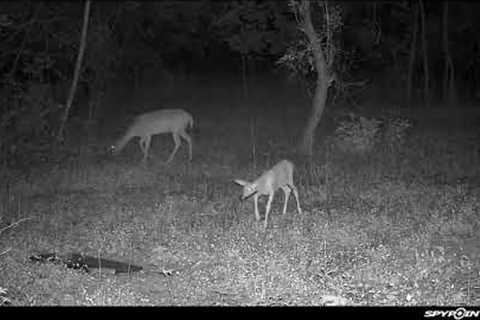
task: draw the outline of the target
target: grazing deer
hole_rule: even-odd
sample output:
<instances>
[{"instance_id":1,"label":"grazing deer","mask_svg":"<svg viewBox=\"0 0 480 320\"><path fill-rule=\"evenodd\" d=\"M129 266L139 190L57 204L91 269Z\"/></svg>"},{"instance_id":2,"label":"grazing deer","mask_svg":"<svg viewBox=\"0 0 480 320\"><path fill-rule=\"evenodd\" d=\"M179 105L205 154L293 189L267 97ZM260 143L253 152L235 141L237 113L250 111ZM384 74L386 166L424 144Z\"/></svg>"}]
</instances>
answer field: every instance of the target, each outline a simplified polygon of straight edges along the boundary
<instances>
[{"instance_id":1,"label":"grazing deer","mask_svg":"<svg viewBox=\"0 0 480 320\"><path fill-rule=\"evenodd\" d=\"M187 111L180 109L162 109L138 115L133 121L124 136L117 141L110 149L115 154L121 151L130 140L135 137L140 137L139 144L143 154L142 162L146 164L152 136L163 133L171 133L175 144L174 148L166 163L168 163L172 160L181 144L181 137L186 140L189 146L189 160L192 160L192 143L191 138L186 131L187 127L193 128L193 117Z\"/></svg>"},{"instance_id":2,"label":"grazing deer","mask_svg":"<svg viewBox=\"0 0 480 320\"><path fill-rule=\"evenodd\" d=\"M301 214L302 212L299 201L298 193L297 189L293 183L293 171L294 167L293 163L287 160L282 160L270 169L266 171L258 178L253 183L238 179L233 180L239 185L243 186L243 194L241 198L243 200L253 196L255 209L255 217L258 222L260 219L258 208L258 197L261 195L268 195L269 197L266 206L264 229L267 228L268 217L275 191L281 188L285 195L285 200L283 210L283 214L286 213L289 197L292 190L296 199L297 211Z\"/></svg>"}]
</instances>

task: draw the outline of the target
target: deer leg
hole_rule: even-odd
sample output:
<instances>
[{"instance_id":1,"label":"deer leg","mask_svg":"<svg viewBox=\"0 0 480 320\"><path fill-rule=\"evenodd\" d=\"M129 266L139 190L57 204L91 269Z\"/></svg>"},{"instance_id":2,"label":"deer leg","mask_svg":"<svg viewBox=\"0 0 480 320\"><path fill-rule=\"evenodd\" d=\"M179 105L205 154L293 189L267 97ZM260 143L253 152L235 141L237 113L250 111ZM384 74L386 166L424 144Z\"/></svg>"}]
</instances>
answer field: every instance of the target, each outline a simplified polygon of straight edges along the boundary
<instances>
[{"instance_id":1,"label":"deer leg","mask_svg":"<svg viewBox=\"0 0 480 320\"><path fill-rule=\"evenodd\" d=\"M258 209L258 196L256 193L253 197L254 201L254 205L255 215L256 221L259 221L260 219L260 217Z\"/></svg>"},{"instance_id":2,"label":"deer leg","mask_svg":"<svg viewBox=\"0 0 480 320\"><path fill-rule=\"evenodd\" d=\"M150 145L150 141L151 137L149 136L145 136L147 137L142 137L139 142L140 143L140 147L143 153L143 157L142 162L145 163L146 163L148 157L148 153Z\"/></svg>"},{"instance_id":3,"label":"deer leg","mask_svg":"<svg viewBox=\"0 0 480 320\"><path fill-rule=\"evenodd\" d=\"M269 212L271 207L271 203L273 199L274 193L272 192L269 196L266 207L265 219L264 224L264 229L268 228L267 227L268 219Z\"/></svg>"},{"instance_id":4,"label":"deer leg","mask_svg":"<svg viewBox=\"0 0 480 320\"><path fill-rule=\"evenodd\" d=\"M189 160L192 160L192 144L191 137L184 131L180 131L179 133L181 137L185 139L187 142L189 146Z\"/></svg>"},{"instance_id":5,"label":"deer leg","mask_svg":"<svg viewBox=\"0 0 480 320\"><path fill-rule=\"evenodd\" d=\"M293 192L296 200L297 208L298 213L302 214L302 212L299 201L299 197L298 192L296 187L292 185L289 185L290 188Z\"/></svg>"},{"instance_id":6,"label":"deer leg","mask_svg":"<svg viewBox=\"0 0 480 320\"><path fill-rule=\"evenodd\" d=\"M283 213L281 214L285 215L286 212L291 191L289 187L285 186L286 187L282 187L282 190L284 191L285 197L284 202Z\"/></svg>"},{"instance_id":7,"label":"deer leg","mask_svg":"<svg viewBox=\"0 0 480 320\"><path fill-rule=\"evenodd\" d=\"M175 145L173 150L168 159L166 163L167 163L171 162L177 151L181 143L181 141L179 135L176 133L172 133L172 135L174 142Z\"/></svg>"},{"instance_id":8,"label":"deer leg","mask_svg":"<svg viewBox=\"0 0 480 320\"><path fill-rule=\"evenodd\" d=\"M140 138L139 142L139 146L140 148L142 153L144 154L144 139L142 138Z\"/></svg>"}]
</instances>

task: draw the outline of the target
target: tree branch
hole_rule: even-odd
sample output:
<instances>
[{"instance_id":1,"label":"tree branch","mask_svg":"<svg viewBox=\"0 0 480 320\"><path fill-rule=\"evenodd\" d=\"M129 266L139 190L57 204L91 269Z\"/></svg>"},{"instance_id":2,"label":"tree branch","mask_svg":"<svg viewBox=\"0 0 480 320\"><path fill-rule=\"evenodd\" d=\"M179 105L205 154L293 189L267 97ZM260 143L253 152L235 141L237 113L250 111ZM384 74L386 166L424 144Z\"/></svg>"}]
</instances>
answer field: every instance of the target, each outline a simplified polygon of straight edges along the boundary
<instances>
[{"instance_id":1,"label":"tree branch","mask_svg":"<svg viewBox=\"0 0 480 320\"><path fill-rule=\"evenodd\" d=\"M29 217L26 218L23 218L5 227L1 229L0 230L0 234L7 230L16 226L22 222L33 219Z\"/></svg>"}]
</instances>

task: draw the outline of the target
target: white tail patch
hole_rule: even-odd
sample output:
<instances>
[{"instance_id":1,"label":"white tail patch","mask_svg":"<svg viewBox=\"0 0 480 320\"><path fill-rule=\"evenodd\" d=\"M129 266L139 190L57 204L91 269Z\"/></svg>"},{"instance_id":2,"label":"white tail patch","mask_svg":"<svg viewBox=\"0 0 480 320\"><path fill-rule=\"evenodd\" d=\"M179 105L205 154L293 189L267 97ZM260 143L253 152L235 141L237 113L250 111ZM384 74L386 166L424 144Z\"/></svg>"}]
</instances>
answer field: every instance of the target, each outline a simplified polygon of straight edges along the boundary
<instances>
[{"instance_id":1,"label":"white tail patch","mask_svg":"<svg viewBox=\"0 0 480 320\"><path fill-rule=\"evenodd\" d=\"M181 137L187 142L189 147L189 160L192 160L192 143L191 138L186 131L187 127L193 128L193 118L191 114L184 110L180 109L163 109L142 114L136 117L123 137L118 140L110 149L115 153L120 152L131 139L135 137L140 137L139 144L143 154L142 162L146 163L152 136L164 133L171 133L175 144L174 148L167 161L168 164L172 160L181 144Z\"/></svg>"},{"instance_id":2,"label":"white tail patch","mask_svg":"<svg viewBox=\"0 0 480 320\"><path fill-rule=\"evenodd\" d=\"M302 211L300 207L298 192L293 182L293 171L294 167L293 163L287 160L282 160L270 169L266 171L258 178L255 181L251 182L239 179L233 180L239 185L243 186L242 200L253 196L255 209L255 217L258 222L260 219L258 208L258 197L261 195L268 195L269 197L266 206L264 226L264 230L267 228L268 218L274 194L277 190L281 188L285 195L283 214L286 213L290 193L293 191L296 200L297 210L301 215Z\"/></svg>"}]
</instances>

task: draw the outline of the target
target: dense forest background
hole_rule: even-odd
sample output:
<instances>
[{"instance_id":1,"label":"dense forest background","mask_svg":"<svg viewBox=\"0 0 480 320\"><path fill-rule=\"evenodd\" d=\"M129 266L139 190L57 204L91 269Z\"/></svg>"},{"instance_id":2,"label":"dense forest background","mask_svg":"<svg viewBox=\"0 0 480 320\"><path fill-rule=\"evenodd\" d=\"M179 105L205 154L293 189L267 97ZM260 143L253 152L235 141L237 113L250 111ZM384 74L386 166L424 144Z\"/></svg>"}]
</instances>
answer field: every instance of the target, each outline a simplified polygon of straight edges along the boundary
<instances>
[{"instance_id":1,"label":"dense forest background","mask_svg":"<svg viewBox=\"0 0 480 320\"><path fill-rule=\"evenodd\" d=\"M293 11L296 1L224 1L197 0L149 2L135 1L111 1L92 2L86 17L85 2L25 1L7 2L2 5L0 17L1 58L0 62L2 99L0 108L3 155L10 154L31 139L44 139L45 144L50 144L52 138L63 139L63 126L68 124L71 116L79 115L82 121L97 125L124 106L110 107L103 99L123 91L134 92L142 87L155 85L159 88L182 88L185 80L200 77L219 83L234 81L242 88L243 98L248 99L256 78L265 77L291 87L300 87L311 99L315 90L316 69L311 45L302 34L302 26ZM478 101L480 62L479 56L480 5L474 2L444 2L419 0L387 2L333 2L330 7L335 10L322 11L322 5L311 6L311 16L326 56L330 53L328 103L361 104L361 97L397 106L430 107L449 105L452 109ZM84 56L80 63L78 83L73 90L74 68L79 54L82 26L86 21ZM126 109L139 112L133 104ZM327 17L330 24L323 29Z\"/></svg>"}]
</instances>

